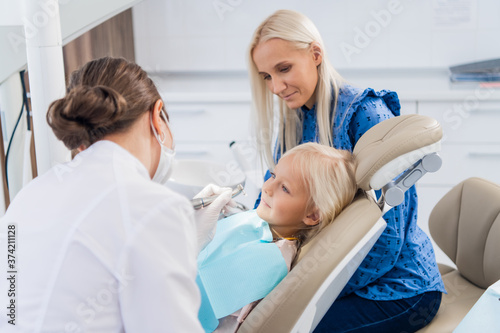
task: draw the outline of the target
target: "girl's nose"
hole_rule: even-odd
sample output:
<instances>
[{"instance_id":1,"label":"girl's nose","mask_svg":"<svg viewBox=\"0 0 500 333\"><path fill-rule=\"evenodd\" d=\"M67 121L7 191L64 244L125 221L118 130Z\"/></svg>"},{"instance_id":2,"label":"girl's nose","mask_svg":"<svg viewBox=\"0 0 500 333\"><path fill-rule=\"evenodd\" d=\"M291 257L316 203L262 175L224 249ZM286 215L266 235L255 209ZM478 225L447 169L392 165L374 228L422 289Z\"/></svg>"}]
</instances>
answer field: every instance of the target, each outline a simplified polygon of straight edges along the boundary
<instances>
[{"instance_id":1,"label":"girl's nose","mask_svg":"<svg viewBox=\"0 0 500 333\"><path fill-rule=\"evenodd\" d=\"M272 196L273 192L271 182L272 177L263 184L262 191L264 191L268 196Z\"/></svg>"}]
</instances>

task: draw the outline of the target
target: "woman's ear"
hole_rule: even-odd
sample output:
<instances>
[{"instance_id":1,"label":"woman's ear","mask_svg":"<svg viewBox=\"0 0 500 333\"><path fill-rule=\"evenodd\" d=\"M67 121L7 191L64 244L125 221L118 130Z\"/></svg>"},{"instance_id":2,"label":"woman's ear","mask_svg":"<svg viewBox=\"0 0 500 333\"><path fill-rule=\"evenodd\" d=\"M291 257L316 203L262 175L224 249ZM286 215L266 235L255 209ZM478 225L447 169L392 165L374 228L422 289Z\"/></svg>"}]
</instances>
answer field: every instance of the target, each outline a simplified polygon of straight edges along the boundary
<instances>
[{"instance_id":1,"label":"woman's ear","mask_svg":"<svg viewBox=\"0 0 500 333\"><path fill-rule=\"evenodd\" d=\"M311 53L312 51L313 60L316 66L319 66L322 62L323 52L321 46L318 42L312 42L310 47Z\"/></svg>"},{"instance_id":2,"label":"woman's ear","mask_svg":"<svg viewBox=\"0 0 500 333\"><path fill-rule=\"evenodd\" d=\"M158 99L155 103L152 111L152 120L153 126L156 130L157 134L158 132L161 137L161 133L164 132L161 125L162 124L161 113L163 107L163 103L161 99Z\"/></svg>"},{"instance_id":3,"label":"woman's ear","mask_svg":"<svg viewBox=\"0 0 500 333\"><path fill-rule=\"evenodd\" d=\"M305 224L309 226L314 226L320 223L320 217L319 210L316 208L314 208L309 214L304 217L303 222Z\"/></svg>"},{"instance_id":4,"label":"woman's ear","mask_svg":"<svg viewBox=\"0 0 500 333\"><path fill-rule=\"evenodd\" d=\"M83 151L88 148L87 147L87 146L83 144L81 144L77 149L78 153Z\"/></svg>"}]
</instances>

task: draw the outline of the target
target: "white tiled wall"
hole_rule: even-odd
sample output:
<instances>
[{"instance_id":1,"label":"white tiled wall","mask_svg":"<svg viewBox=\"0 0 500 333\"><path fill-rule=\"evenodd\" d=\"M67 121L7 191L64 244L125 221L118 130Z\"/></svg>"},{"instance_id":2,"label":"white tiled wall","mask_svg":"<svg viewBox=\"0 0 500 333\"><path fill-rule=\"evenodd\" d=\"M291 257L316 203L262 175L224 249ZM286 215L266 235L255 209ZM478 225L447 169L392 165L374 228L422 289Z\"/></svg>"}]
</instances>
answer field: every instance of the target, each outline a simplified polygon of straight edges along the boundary
<instances>
[{"instance_id":1,"label":"white tiled wall","mask_svg":"<svg viewBox=\"0 0 500 333\"><path fill-rule=\"evenodd\" d=\"M443 68L462 63L500 57L500 0L464 0L458 1L470 5L471 21L449 27L438 26L436 22L436 8L449 0L357 0L353 1L333 0L316 0L310 1L282 0L145 0L134 7L134 20L137 60L145 69L163 71L241 71L246 69L246 51L253 32L260 22L277 9L286 8L301 11L314 21L324 39L330 58L336 68ZM349 55L345 50L347 44L356 48L356 52ZM362 37L360 31L364 34L368 33L368 39Z\"/></svg>"}]
</instances>

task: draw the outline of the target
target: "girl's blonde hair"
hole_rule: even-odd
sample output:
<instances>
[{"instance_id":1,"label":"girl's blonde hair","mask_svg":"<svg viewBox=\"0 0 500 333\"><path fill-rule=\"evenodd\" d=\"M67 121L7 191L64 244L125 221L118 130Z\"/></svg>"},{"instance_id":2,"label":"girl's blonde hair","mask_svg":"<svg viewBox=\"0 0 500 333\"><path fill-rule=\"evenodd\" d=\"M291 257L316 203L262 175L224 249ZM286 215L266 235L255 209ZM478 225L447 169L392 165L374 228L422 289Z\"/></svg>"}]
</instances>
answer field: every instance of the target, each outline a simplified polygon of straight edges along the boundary
<instances>
[{"instance_id":1,"label":"girl's blonde hair","mask_svg":"<svg viewBox=\"0 0 500 333\"><path fill-rule=\"evenodd\" d=\"M357 191L357 187L355 175L356 169L356 162L353 154L346 150L339 150L332 147L315 143L306 143L297 146L286 152L283 158L293 158L293 169L301 175L303 183L309 192L309 198L306 210L317 209L319 216L319 223L311 228L303 229L299 235L300 245L304 244L334 220L347 205L351 203Z\"/></svg>"},{"instance_id":2,"label":"girl's blonde hair","mask_svg":"<svg viewBox=\"0 0 500 333\"><path fill-rule=\"evenodd\" d=\"M251 82L254 112L257 116L257 139L260 152L269 168L273 168L276 162L274 158L272 149L274 134L274 108L273 95L260 75L253 59L253 52L256 46L273 38L278 38L290 42L298 49L309 49L314 41L321 49L322 61L318 67L318 82L316 88L316 105L319 134L319 142L325 145L332 145L332 132L336 101L343 78L337 73L328 60L326 52L321 36L312 21L302 14L291 10L278 10L259 25L254 34L250 44L248 55L250 83ZM274 150L280 149L279 154L283 155L284 151L293 148L299 143L302 136L302 122L298 115L297 110L289 108L282 99L279 103L279 126L277 144ZM330 111L332 101L333 92L334 108L331 115Z\"/></svg>"}]
</instances>

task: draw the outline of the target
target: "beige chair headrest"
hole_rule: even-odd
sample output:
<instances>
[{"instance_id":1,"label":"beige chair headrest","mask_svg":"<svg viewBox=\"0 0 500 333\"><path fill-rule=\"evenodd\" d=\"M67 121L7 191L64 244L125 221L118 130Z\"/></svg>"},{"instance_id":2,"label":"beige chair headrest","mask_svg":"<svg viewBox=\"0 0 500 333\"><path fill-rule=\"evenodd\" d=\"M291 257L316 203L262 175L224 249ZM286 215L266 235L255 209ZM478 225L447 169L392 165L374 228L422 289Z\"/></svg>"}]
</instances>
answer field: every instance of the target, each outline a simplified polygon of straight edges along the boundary
<instances>
[{"instance_id":1,"label":"beige chair headrest","mask_svg":"<svg viewBox=\"0 0 500 333\"><path fill-rule=\"evenodd\" d=\"M500 186L480 178L470 178L453 187L436 205L429 218L429 227L431 235L438 245L450 258L456 265L461 274L472 283L484 289L500 279Z\"/></svg>"},{"instance_id":2,"label":"beige chair headrest","mask_svg":"<svg viewBox=\"0 0 500 333\"><path fill-rule=\"evenodd\" d=\"M402 172L410 167L424 156L430 153L439 151L442 134L441 126L435 119L421 115L412 114L395 117L384 121L376 125L369 130L360 138L355 147L353 153L356 157L358 164L356 175L358 186L365 191L373 189L377 190L381 188Z\"/></svg>"}]
</instances>

